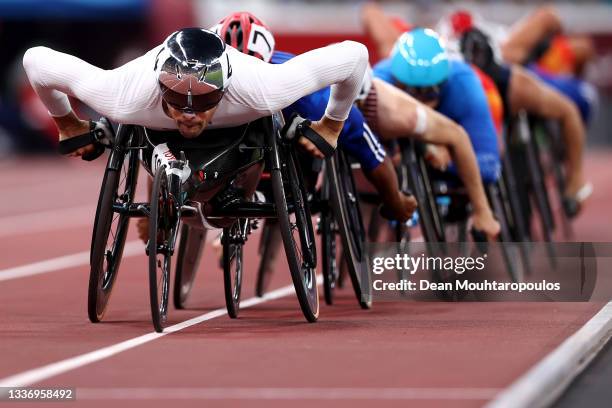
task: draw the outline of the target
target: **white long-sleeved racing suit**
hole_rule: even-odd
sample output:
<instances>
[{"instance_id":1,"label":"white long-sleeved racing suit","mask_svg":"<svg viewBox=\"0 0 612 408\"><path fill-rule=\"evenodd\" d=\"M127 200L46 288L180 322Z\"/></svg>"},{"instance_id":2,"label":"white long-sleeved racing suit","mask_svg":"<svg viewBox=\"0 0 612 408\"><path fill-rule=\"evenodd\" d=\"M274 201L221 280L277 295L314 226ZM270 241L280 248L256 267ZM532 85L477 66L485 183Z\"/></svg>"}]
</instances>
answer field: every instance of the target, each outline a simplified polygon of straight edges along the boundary
<instances>
[{"instance_id":1,"label":"white long-sleeved racing suit","mask_svg":"<svg viewBox=\"0 0 612 408\"><path fill-rule=\"evenodd\" d=\"M350 40L307 52L284 64L272 65L227 46L233 75L227 91L219 104L209 127L227 127L239 125L281 110L300 98L326 86L332 86L331 95L325 114L330 119L345 120L359 91L368 61L367 49L361 44ZM103 70L73 56L44 47L35 47L27 50L23 58L23 64L32 85L52 116L59 117L72 112L67 95L74 97L114 122L140 125L156 129L177 129L175 122L163 112L161 95L154 70L155 60L160 50L161 44L143 55L115 69Z\"/></svg>"}]
</instances>

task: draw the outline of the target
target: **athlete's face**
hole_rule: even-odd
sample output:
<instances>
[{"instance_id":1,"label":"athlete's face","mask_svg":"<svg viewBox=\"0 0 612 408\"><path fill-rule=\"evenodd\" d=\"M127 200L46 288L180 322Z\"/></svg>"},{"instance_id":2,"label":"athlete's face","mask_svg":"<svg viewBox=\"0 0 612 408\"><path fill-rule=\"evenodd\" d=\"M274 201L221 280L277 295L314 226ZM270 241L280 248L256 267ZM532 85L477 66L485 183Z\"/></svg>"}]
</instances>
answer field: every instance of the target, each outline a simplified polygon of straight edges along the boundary
<instances>
[{"instance_id":1,"label":"athlete's face","mask_svg":"<svg viewBox=\"0 0 612 408\"><path fill-rule=\"evenodd\" d=\"M185 111L174 108L170 105L166 105L168 114L175 122L181 135L186 138L194 138L200 135L211 121L216 110L216 106L204 112L190 111Z\"/></svg>"},{"instance_id":2,"label":"athlete's face","mask_svg":"<svg viewBox=\"0 0 612 408\"><path fill-rule=\"evenodd\" d=\"M398 84L398 87L406 92L422 103L433 109L434 109L438 106L440 98L440 86L422 87L412 87L406 86L402 84Z\"/></svg>"}]
</instances>

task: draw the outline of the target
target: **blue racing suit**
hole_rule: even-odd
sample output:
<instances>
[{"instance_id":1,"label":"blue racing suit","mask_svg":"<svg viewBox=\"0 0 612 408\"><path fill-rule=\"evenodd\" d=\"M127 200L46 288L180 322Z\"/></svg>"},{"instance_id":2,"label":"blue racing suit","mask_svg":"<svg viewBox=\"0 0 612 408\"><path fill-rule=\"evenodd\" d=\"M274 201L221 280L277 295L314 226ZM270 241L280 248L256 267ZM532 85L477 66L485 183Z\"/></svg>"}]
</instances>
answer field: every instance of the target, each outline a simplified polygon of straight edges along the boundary
<instances>
[{"instance_id":1,"label":"blue racing suit","mask_svg":"<svg viewBox=\"0 0 612 408\"><path fill-rule=\"evenodd\" d=\"M483 182L494 182L499 178L501 167L498 142L495 128L485 93L481 83L473 69L465 62L458 60L451 60L449 77L441 86L441 92L436 110L454 121L463 127L469 136L477 158ZM396 81L391 72L391 58L386 58L374 66L374 76L391 84L395 85ZM457 169L452 166L448 169L456 175Z\"/></svg>"},{"instance_id":2,"label":"blue racing suit","mask_svg":"<svg viewBox=\"0 0 612 408\"><path fill-rule=\"evenodd\" d=\"M355 106L351 110L340 134L338 142L339 147L346 151L359 162L363 170L367 172L371 171L383 162L385 155L385 150L381 145L377 137L369 128L365 122L361 113ZM288 107L283 110L283 115L288 119L294 112L305 118L315 121L321 119L325 111L330 95L330 88L328 87L301 98ZM295 56L286 52L275 51L270 62L274 64L282 64Z\"/></svg>"},{"instance_id":3,"label":"blue racing suit","mask_svg":"<svg viewBox=\"0 0 612 408\"><path fill-rule=\"evenodd\" d=\"M597 94L594 88L586 82L570 75L561 75L549 73L539 68L534 64L528 67L531 72L548 85L560 92L573 101L579 110L584 123L588 124L593 111L597 103Z\"/></svg>"}]
</instances>

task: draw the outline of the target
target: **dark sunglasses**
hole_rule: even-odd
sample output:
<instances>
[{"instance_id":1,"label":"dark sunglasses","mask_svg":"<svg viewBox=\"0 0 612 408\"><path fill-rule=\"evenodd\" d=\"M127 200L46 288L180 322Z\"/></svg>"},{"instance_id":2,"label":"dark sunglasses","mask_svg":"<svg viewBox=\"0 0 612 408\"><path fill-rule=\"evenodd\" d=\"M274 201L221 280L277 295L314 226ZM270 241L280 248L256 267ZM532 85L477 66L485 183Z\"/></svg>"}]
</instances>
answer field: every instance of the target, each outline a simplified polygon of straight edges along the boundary
<instances>
[{"instance_id":1,"label":"dark sunglasses","mask_svg":"<svg viewBox=\"0 0 612 408\"><path fill-rule=\"evenodd\" d=\"M422 87L402 86L401 88L412 96L416 99L423 102L428 102L433 101L439 99L441 93L441 89L443 84L438 84L440 85Z\"/></svg>"},{"instance_id":2,"label":"dark sunglasses","mask_svg":"<svg viewBox=\"0 0 612 408\"><path fill-rule=\"evenodd\" d=\"M161 83L162 97L166 103L175 109L187 113L204 112L216 107L223 97L224 91L220 90L216 90L206 94L194 95L185 95L174 91L166 87Z\"/></svg>"}]
</instances>

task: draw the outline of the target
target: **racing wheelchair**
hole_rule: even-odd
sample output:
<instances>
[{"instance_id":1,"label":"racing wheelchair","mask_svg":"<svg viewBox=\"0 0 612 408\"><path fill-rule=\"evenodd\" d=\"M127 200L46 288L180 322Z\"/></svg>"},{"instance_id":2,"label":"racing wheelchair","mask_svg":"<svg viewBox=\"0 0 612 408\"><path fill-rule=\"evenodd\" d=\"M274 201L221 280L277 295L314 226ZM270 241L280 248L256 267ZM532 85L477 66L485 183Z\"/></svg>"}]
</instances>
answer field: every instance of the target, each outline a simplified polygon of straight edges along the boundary
<instances>
[{"instance_id":1,"label":"racing wheelchair","mask_svg":"<svg viewBox=\"0 0 612 408\"><path fill-rule=\"evenodd\" d=\"M346 152L339 147L334 155L323 162L308 163L315 168L317 177L321 173L320 189L309 188L309 202L313 215L318 215L317 231L321 240L321 268L325 302L329 305L333 304L335 288L339 286L340 266L337 261L338 253L341 253L340 259L344 261L350 278L355 296L361 308L368 309L372 306L371 299L364 295L368 291L364 290L370 284L368 275L361 269L365 258L365 247L366 235L360 207L359 196L356 186L351 161ZM278 245L278 224L273 220L266 220L263 230L259 248L260 258L255 293L260 297L264 295L271 279L274 254ZM317 182L311 180L310 185L314 186Z\"/></svg>"},{"instance_id":2,"label":"racing wheelchair","mask_svg":"<svg viewBox=\"0 0 612 408\"><path fill-rule=\"evenodd\" d=\"M412 139L402 139L399 143L401 162L397 169L401 188L406 191L412 191L417 200L419 216L418 220L428 253L434 256L444 256L446 251L445 243L456 242L463 244L468 243L470 232L476 248L481 252L485 251L487 238L482 232L474 230L468 231L468 221L471 210L467 194L461 186L459 179L455 176L432 169L425 160L423 144ZM485 184L485 190L488 200L501 227L498 241L507 244L500 247L503 264L513 282L520 282L528 266L522 245L507 245L513 241L510 230L516 216L509 202L510 193L504 177L500 177L497 182ZM399 229L396 234L398 242L410 242L409 230L398 224ZM443 271L433 270L434 279L443 282L449 278ZM455 300L458 293L442 293L447 298ZM519 251L520 257L516 257L515 250Z\"/></svg>"},{"instance_id":3,"label":"racing wheelchair","mask_svg":"<svg viewBox=\"0 0 612 408\"><path fill-rule=\"evenodd\" d=\"M118 274L130 218L149 217L149 241L145 248L149 259L149 289L152 320L155 330L161 333L167 321L170 285L171 260L177 246L179 230L184 239L178 253L181 273L175 275L175 304L181 305L188 294L197 266L196 248L203 242L203 230L222 228L225 299L230 317L238 316L243 268L242 248L252 228L254 218L277 218L291 275L302 312L309 322L317 321L319 311L319 303L315 272L317 261L313 228L301 171L292 140L281 133L284 123L282 115L278 113L239 127L207 130L197 139L184 139L175 133L153 131L140 126L124 125L119 126L106 167L97 207L91 245L88 314L91 322L100 322L103 318ZM134 202L134 196L140 162L153 179L150 202ZM264 168L269 168L274 202L260 202L252 198Z\"/></svg>"}]
</instances>

